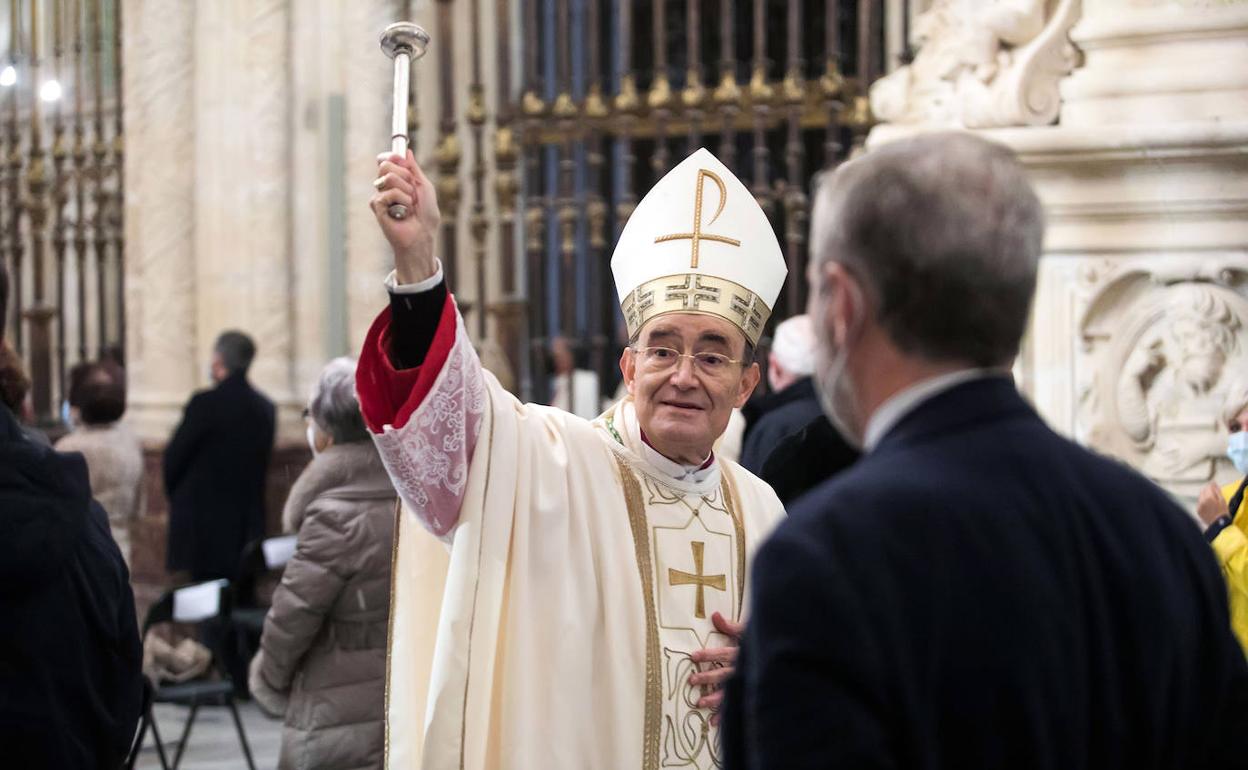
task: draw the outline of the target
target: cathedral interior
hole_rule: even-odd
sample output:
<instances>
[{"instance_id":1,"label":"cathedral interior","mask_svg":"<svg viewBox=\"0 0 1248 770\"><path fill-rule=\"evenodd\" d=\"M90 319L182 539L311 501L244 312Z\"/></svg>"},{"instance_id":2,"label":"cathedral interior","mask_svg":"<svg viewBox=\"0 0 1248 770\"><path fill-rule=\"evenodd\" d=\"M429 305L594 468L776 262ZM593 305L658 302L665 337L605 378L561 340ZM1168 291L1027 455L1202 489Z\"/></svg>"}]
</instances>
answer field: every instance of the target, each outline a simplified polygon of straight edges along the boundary
<instances>
[{"instance_id":1,"label":"cathedral interior","mask_svg":"<svg viewBox=\"0 0 1248 770\"><path fill-rule=\"evenodd\" d=\"M1216 405L1245 369L1248 276L1248 10L1243 5L1157 0L545 0L256 0L229 3L156 0L6 0L0 16L0 256L15 279L8 338L30 372L33 419L55 437L71 368L82 361L111 358L127 368L129 421L145 443L148 479L144 512L132 525L136 585L162 585L165 514L159 454L189 394L208 385L204 372L212 342L222 329L242 328L259 343L254 380L279 406L279 439L269 486L273 528L286 490L308 457L299 416L311 383L326 359L357 352L385 298L381 282L392 265L367 207L377 154L386 149L394 92L393 64L377 42L386 25L402 18L422 25L431 42L409 67L406 128L414 153L437 187L443 217L437 250L485 364L522 400L549 400L552 341L566 340L579 367L597 373L604 398L615 390L625 330L608 267L615 241L639 197L666 171L699 146L708 148L739 176L767 213L782 243L789 273L770 325L803 311L811 184L820 172L892 138L927 130L971 130L1008 144L1031 171L1049 216L1048 240L1028 339L1014 371L1020 387L1058 430L1136 466L1187 503L1208 480L1230 478ZM1197 62L1224 61L1216 78Z\"/></svg>"}]
</instances>

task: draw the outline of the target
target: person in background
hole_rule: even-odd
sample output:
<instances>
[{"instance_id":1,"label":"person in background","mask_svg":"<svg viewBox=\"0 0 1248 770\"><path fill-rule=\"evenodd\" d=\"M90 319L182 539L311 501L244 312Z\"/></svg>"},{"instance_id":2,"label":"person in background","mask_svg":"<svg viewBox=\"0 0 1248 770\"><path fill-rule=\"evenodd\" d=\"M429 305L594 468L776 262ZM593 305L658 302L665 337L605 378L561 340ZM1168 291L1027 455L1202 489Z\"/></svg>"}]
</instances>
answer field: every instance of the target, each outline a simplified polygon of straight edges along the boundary
<instances>
[{"instance_id":1,"label":"person in background","mask_svg":"<svg viewBox=\"0 0 1248 770\"><path fill-rule=\"evenodd\" d=\"M860 458L860 452L848 443L824 415L821 413L800 430L783 438L771 452L763 464L760 477L774 489L777 495L787 507L804 494L848 468Z\"/></svg>"},{"instance_id":2,"label":"person in background","mask_svg":"<svg viewBox=\"0 0 1248 770\"><path fill-rule=\"evenodd\" d=\"M34 426L33 406L30 399L31 382L25 371L21 358L8 342L0 339L0 402L6 406L17 421L24 435L30 440L44 447L51 447L51 443L46 434Z\"/></svg>"},{"instance_id":3,"label":"person in background","mask_svg":"<svg viewBox=\"0 0 1248 770\"><path fill-rule=\"evenodd\" d=\"M767 375L770 391L760 416L747 429L740 462L748 470L759 476L768 457L784 438L800 430L822 414L811 377L813 371L816 339L809 315L802 314L785 320L776 327L768 359Z\"/></svg>"},{"instance_id":4,"label":"person in background","mask_svg":"<svg viewBox=\"0 0 1248 770\"><path fill-rule=\"evenodd\" d=\"M0 585L0 747L4 747L0 765L27 770L117 770L134 739L142 704L141 650L134 601L125 564L110 534L106 513L92 499L86 466L80 455L58 453L27 438L13 413L14 402L23 402L29 384L17 360L3 343L9 278L0 260L0 349L0 397Z\"/></svg>"},{"instance_id":5,"label":"person in background","mask_svg":"<svg viewBox=\"0 0 1248 770\"><path fill-rule=\"evenodd\" d=\"M298 534L295 556L287 564L265 623L260 650L250 667L249 686L254 699L269 713L285 717L279 768L380 768L383 759L385 674L391 562L397 495L361 417L355 394L355 361L339 357L322 371L308 405L308 439L315 456L291 489L283 517L284 529Z\"/></svg>"},{"instance_id":6,"label":"person in background","mask_svg":"<svg viewBox=\"0 0 1248 770\"><path fill-rule=\"evenodd\" d=\"M228 331L217 337L209 369L216 387L193 395L164 453L164 486L170 502L167 565L170 572L188 572L192 581L234 577L244 545L264 534L264 497L266 477L275 434L275 406L248 382L247 373L257 351L252 339L239 331Z\"/></svg>"},{"instance_id":7,"label":"person in background","mask_svg":"<svg viewBox=\"0 0 1248 770\"><path fill-rule=\"evenodd\" d=\"M64 452L79 452L86 459L93 495L108 514L112 533L126 562L130 564L130 525L139 515L142 496L143 458L139 439L120 421L126 410L125 372L113 361L100 361L79 365L72 374L68 401L72 412L73 429L56 443L56 450Z\"/></svg>"},{"instance_id":8,"label":"person in background","mask_svg":"<svg viewBox=\"0 0 1248 770\"><path fill-rule=\"evenodd\" d=\"M1248 478L1248 381L1242 381L1230 389L1221 415L1230 435L1227 455L1242 478L1221 488L1213 481L1202 490L1198 498L1197 513L1205 527L1205 539L1212 544L1228 588L1232 626L1243 647L1248 651L1248 518L1243 515Z\"/></svg>"},{"instance_id":9,"label":"person in background","mask_svg":"<svg viewBox=\"0 0 1248 770\"><path fill-rule=\"evenodd\" d=\"M594 419L602 410L601 397L599 389L599 380L596 373L588 369L578 367L574 350L566 337L558 336L551 341L550 351L552 372L551 379L551 405L564 411L572 413L585 419Z\"/></svg>"},{"instance_id":10,"label":"person in background","mask_svg":"<svg viewBox=\"0 0 1248 770\"><path fill-rule=\"evenodd\" d=\"M19 420L23 419L31 383L25 371L21 358L6 341L0 339L0 402Z\"/></svg>"},{"instance_id":11,"label":"person in background","mask_svg":"<svg viewBox=\"0 0 1248 770\"><path fill-rule=\"evenodd\" d=\"M1248 760L1248 663L1231 630L1224 580L1190 516L1154 483L1118 462L1097 455L1054 433L1019 393L1009 373L1027 327L1044 237L1043 206L1010 149L974 135L949 132L897 140L841 165L815 197L812 216L809 309L820 342L815 376L825 413L848 440L866 451L856 465L802 497L755 557L751 614L725 701L723 754L725 770L856 768L1063 770L1244 767Z\"/></svg>"}]
</instances>

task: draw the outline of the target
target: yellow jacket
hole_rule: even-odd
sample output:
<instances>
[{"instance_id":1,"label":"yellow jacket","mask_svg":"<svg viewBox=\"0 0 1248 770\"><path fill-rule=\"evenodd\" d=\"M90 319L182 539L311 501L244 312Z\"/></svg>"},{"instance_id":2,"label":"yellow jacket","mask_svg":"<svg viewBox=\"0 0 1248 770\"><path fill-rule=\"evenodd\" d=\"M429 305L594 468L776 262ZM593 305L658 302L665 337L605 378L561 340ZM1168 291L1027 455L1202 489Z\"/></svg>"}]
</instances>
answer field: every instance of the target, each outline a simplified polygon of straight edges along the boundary
<instances>
[{"instance_id":1,"label":"yellow jacket","mask_svg":"<svg viewBox=\"0 0 1248 770\"><path fill-rule=\"evenodd\" d=\"M1243 648L1248 652L1248 515L1243 514L1248 505L1248 493L1234 516L1234 522L1217 535L1212 543L1228 587L1230 612L1232 627ZM1223 497L1228 500L1236 493L1241 482L1237 481L1222 488Z\"/></svg>"}]
</instances>

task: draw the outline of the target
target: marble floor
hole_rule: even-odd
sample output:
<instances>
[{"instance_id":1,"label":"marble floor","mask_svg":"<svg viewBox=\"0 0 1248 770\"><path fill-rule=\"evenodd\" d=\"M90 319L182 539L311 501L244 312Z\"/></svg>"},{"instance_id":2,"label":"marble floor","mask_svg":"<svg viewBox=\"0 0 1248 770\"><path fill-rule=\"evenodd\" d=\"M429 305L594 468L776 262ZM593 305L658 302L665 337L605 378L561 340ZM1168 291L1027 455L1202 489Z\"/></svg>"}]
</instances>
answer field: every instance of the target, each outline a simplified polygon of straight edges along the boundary
<instances>
[{"instance_id":1,"label":"marble floor","mask_svg":"<svg viewBox=\"0 0 1248 770\"><path fill-rule=\"evenodd\" d=\"M202 707L197 715L179 770L245 770L246 766L233 722L227 709L217 707ZM253 702L240 703L238 707L257 770L273 770L277 767L282 722L266 717ZM189 710L183 707L158 704L155 711L155 718L166 747L166 756L171 764ZM160 770L160 764L150 732L135 767L145 770Z\"/></svg>"}]
</instances>

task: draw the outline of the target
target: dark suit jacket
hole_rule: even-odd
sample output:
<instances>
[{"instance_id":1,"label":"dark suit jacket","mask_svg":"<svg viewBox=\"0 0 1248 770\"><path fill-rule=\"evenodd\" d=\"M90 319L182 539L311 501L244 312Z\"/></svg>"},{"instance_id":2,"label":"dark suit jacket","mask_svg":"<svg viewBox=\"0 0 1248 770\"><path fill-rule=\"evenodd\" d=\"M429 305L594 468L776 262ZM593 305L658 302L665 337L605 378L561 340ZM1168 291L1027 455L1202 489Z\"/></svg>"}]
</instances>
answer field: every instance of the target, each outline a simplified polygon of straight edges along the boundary
<instances>
[{"instance_id":1,"label":"dark suit jacket","mask_svg":"<svg viewBox=\"0 0 1248 770\"><path fill-rule=\"evenodd\" d=\"M808 377L797 381L784 390L769 396L763 412L748 429L744 437L740 464L756 475L760 474L768 458L784 438L799 431L822 413L812 379Z\"/></svg>"},{"instance_id":2,"label":"dark suit jacket","mask_svg":"<svg viewBox=\"0 0 1248 770\"><path fill-rule=\"evenodd\" d=\"M164 454L164 483L171 504L167 564L170 571L189 570L195 580L223 577L233 578L244 544L264 534L264 492L267 470L274 441L275 409L272 403L249 385L244 376L233 376L220 383L216 388L193 395Z\"/></svg>"},{"instance_id":3,"label":"dark suit jacket","mask_svg":"<svg viewBox=\"0 0 1248 770\"><path fill-rule=\"evenodd\" d=\"M809 491L851 466L861 454L849 445L827 418L821 413L797 432L783 438L769 454L759 475L772 488L787 507Z\"/></svg>"},{"instance_id":4,"label":"dark suit jacket","mask_svg":"<svg viewBox=\"0 0 1248 770\"><path fill-rule=\"evenodd\" d=\"M81 454L62 454L30 441L7 408L0 408L0 766L33 770L116 770L135 735L142 700L141 650L133 597L125 564L110 531L106 512L92 500L86 464Z\"/></svg>"},{"instance_id":5,"label":"dark suit jacket","mask_svg":"<svg viewBox=\"0 0 1248 770\"><path fill-rule=\"evenodd\" d=\"M1007 379L990 378L961 385L920 405L853 467L803 498L757 555L752 572L753 609L725 706L724 749L727 768L860 768L1052 770L1237 767L1248 765L1245 659L1229 627L1226 589L1212 554L1189 516L1155 486L1124 466L1071 444L1048 429Z\"/></svg>"}]
</instances>

